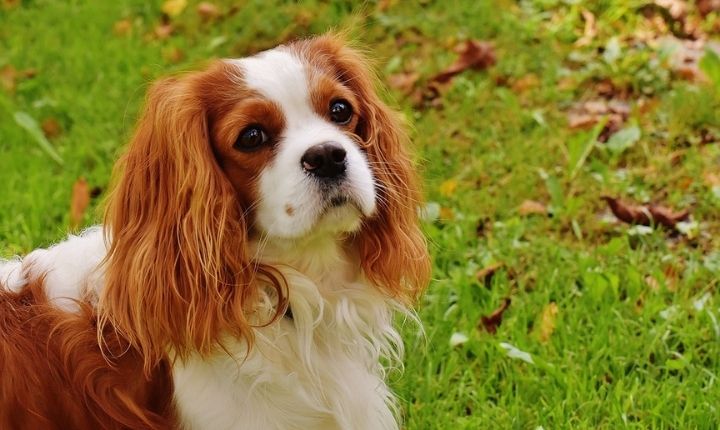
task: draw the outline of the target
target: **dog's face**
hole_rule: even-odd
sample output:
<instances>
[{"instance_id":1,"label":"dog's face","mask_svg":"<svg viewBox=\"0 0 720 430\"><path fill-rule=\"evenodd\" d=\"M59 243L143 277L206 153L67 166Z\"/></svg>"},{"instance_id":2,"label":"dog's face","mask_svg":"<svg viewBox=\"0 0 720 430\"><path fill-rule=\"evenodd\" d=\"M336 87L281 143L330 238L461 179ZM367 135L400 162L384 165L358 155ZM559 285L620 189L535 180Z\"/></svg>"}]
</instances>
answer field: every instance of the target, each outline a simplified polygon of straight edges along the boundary
<instances>
[{"instance_id":1,"label":"dog's face","mask_svg":"<svg viewBox=\"0 0 720 430\"><path fill-rule=\"evenodd\" d=\"M377 202L375 179L364 147L365 143L358 134L361 118L369 112L359 94L332 69L313 60L313 52L292 46L276 48L245 59L227 61L217 72L225 75L226 83L222 91L227 94L235 94L237 100L231 108L217 112L210 124L212 142L222 167L238 193L244 199L255 228L271 239L297 238L312 234L353 232L360 228L361 220L375 215Z\"/></svg>"},{"instance_id":2,"label":"dog's face","mask_svg":"<svg viewBox=\"0 0 720 430\"><path fill-rule=\"evenodd\" d=\"M106 282L102 302L113 322L149 360L161 356L168 346L181 353L189 350L206 351L213 348L222 332L252 338L252 328L246 314L258 297L258 278L276 287L279 315L288 301L283 282L250 251L249 241L269 239L295 246L309 236L324 235L339 240L362 273L364 280L394 299L410 304L426 283L430 271L427 248L418 224L419 187L407 150L407 138L397 115L376 95L373 76L362 55L331 35L297 42L242 59L217 61L204 70L159 81L150 89L145 109L128 149L116 170L116 182L104 219L112 241L107 260Z\"/></svg>"}]
</instances>

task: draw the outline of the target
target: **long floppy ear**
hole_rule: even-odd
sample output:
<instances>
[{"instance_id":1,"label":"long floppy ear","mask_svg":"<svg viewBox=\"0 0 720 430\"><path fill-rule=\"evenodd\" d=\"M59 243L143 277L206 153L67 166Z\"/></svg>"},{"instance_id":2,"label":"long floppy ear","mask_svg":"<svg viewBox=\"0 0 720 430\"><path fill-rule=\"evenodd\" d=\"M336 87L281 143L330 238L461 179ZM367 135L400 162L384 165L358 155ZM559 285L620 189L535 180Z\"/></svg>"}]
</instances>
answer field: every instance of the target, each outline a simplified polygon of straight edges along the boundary
<instances>
[{"instance_id":1,"label":"long floppy ear","mask_svg":"<svg viewBox=\"0 0 720 430\"><path fill-rule=\"evenodd\" d=\"M145 108L129 147L114 171L115 182L105 214L106 231L110 245L106 261L106 279L99 306L101 326L111 325L143 354L146 372L170 350L183 357L192 351L207 353L216 347L222 333L230 333L252 342L252 333L244 311L254 298L254 268L250 263L246 247L247 233L244 217L231 185L216 162L209 139L208 120L200 93L205 71L160 81L150 89Z\"/></svg>"},{"instance_id":2,"label":"long floppy ear","mask_svg":"<svg viewBox=\"0 0 720 430\"><path fill-rule=\"evenodd\" d=\"M426 240L419 226L418 209L422 199L420 183L408 152L409 140L402 122L398 115L383 102L374 89L377 79L367 61L358 51L350 48L340 35L326 35L308 41L305 48L308 56L333 69L336 76L356 93L361 104L358 114L360 118L356 132L361 139L375 177L378 196L378 207L376 215L367 221L355 239L361 254L361 263L367 277L387 293L405 302L415 301L428 282L431 269Z\"/></svg>"}]
</instances>

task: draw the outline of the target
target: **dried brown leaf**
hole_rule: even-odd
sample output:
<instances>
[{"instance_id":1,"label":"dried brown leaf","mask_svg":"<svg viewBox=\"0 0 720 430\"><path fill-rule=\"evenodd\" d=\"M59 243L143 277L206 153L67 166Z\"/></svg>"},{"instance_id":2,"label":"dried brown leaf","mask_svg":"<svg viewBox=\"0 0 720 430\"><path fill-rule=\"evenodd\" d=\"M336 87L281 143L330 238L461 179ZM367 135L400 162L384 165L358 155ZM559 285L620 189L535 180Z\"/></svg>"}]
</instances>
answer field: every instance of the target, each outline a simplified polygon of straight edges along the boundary
<instances>
[{"instance_id":1,"label":"dried brown leaf","mask_svg":"<svg viewBox=\"0 0 720 430\"><path fill-rule=\"evenodd\" d=\"M43 120L41 124L41 127L45 136L49 139L52 139L57 137L62 133L62 128L58 120L52 117L50 117Z\"/></svg>"},{"instance_id":2,"label":"dried brown leaf","mask_svg":"<svg viewBox=\"0 0 720 430\"><path fill-rule=\"evenodd\" d=\"M413 92L416 84L420 77L419 73L413 72L403 72L399 73L393 74L388 77L388 82L389 86L399 91L403 94L407 95Z\"/></svg>"},{"instance_id":3,"label":"dried brown leaf","mask_svg":"<svg viewBox=\"0 0 720 430\"><path fill-rule=\"evenodd\" d=\"M81 177L74 183L72 191L70 206L70 226L73 230L78 228L81 224L83 220L85 212L90 202L90 190L87 181Z\"/></svg>"},{"instance_id":4,"label":"dried brown leaf","mask_svg":"<svg viewBox=\"0 0 720 430\"><path fill-rule=\"evenodd\" d=\"M555 331L558 312L558 308L555 302L551 302L544 307L540 317L537 332L538 339L542 342L547 342Z\"/></svg>"},{"instance_id":5,"label":"dried brown leaf","mask_svg":"<svg viewBox=\"0 0 720 430\"><path fill-rule=\"evenodd\" d=\"M511 85L512 90L517 93L523 93L527 91L535 88L539 86L540 81L537 75L530 73L514 81Z\"/></svg>"},{"instance_id":6,"label":"dried brown leaf","mask_svg":"<svg viewBox=\"0 0 720 430\"><path fill-rule=\"evenodd\" d=\"M668 228L675 228L678 222L687 221L690 214L689 210L676 211L661 205L649 205L648 208L651 215L654 221Z\"/></svg>"},{"instance_id":7,"label":"dried brown leaf","mask_svg":"<svg viewBox=\"0 0 720 430\"><path fill-rule=\"evenodd\" d=\"M497 262L489 265L481 269L476 273L476 277L479 282L487 284L492 278L498 269L502 268L505 264L501 262Z\"/></svg>"},{"instance_id":8,"label":"dried brown leaf","mask_svg":"<svg viewBox=\"0 0 720 430\"><path fill-rule=\"evenodd\" d=\"M535 214L542 215L547 215L547 207L543 204L539 202L532 200L524 200L518 208L518 213L523 216L531 215Z\"/></svg>"},{"instance_id":9,"label":"dried brown leaf","mask_svg":"<svg viewBox=\"0 0 720 430\"><path fill-rule=\"evenodd\" d=\"M450 81L453 77L462 72L469 69L481 70L490 67L496 63L496 57L494 49L491 43L477 40L467 40L458 47L459 58L451 65L442 72L433 77L431 81L443 83Z\"/></svg>"},{"instance_id":10,"label":"dried brown leaf","mask_svg":"<svg viewBox=\"0 0 720 430\"><path fill-rule=\"evenodd\" d=\"M619 199L608 196L602 196L601 198L606 201L614 215L620 220L629 224L636 224L649 225L651 224L651 220L649 212L646 207L627 204Z\"/></svg>"},{"instance_id":11,"label":"dried brown leaf","mask_svg":"<svg viewBox=\"0 0 720 430\"><path fill-rule=\"evenodd\" d=\"M687 6L685 1L681 0L655 0L654 3L658 6L668 11L669 14L673 19L678 20L682 19L686 16L687 12Z\"/></svg>"},{"instance_id":12,"label":"dried brown leaf","mask_svg":"<svg viewBox=\"0 0 720 430\"><path fill-rule=\"evenodd\" d=\"M678 212L664 206L654 204L646 205L634 205L624 202L619 199L603 195L602 199L605 200L613 213L618 219L629 224L636 224L645 225L658 224L670 229L675 229L678 222L685 221L689 218L689 210L685 210Z\"/></svg>"},{"instance_id":13,"label":"dried brown leaf","mask_svg":"<svg viewBox=\"0 0 720 430\"><path fill-rule=\"evenodd\" d=\"M174 28L171 24L167 23L162 23L155 27L154 32L155 36L159 39L165 39L169 38L172 34L174 30Z\"/></svg>"},{"instance_id":14,"label":"dried brown leaf","mask_svg":"<svg viewBox=\"0 0 720 430\"><path fill-rule=\"evenodd\" d=\"M568 115L568 127L572 129L589 129L599 122L599 118L595 115L588 114L586 113L570 112Z\"/></svg>"},{"instance_id":15,"label":"dried brown leaf","mask_svg":"<svg viewBox=\"0 0 720 430\"><path fill-rule=\"evenodd\" d=\"M502 304L489 315L485 316L481 316L480 324L478 324L478 328L482 328L491 334L495 334L498 328L502 322L504 312L507 310L511 303L511 298L504 298Z\"/></svg>"},{"instance_id":16,"label":"dried brown leaf","mask_svg":"<svg viewBox=\"0 0 720 430\"><path fill-rule=\"evenodd\" d=\"M18 75L18 73L14 66L9 64L0 68L0 86L6 91L10 93L14 93L16 86L16 82Z\"/></svg>"},{"instance_id":17,"label":"dried brown leaf","mask_svg":"<svg viewBox=\"0 0 720 430\"><path fill-rule=\"evenodd\" d=\"M123 19L116 22L113 26L113 34L120 36L124 36L129 35L132 29L132 22L128 19Z\"/></svg>"},{"instance_id":18,"label":"dried brown leaf","mask_svg":"<svg viewBox=\"0 0 720 430\"><path fill-rule=\"evenodd\" d=\"M580 47L587 46L591 44L597 34L596 20L594 15L586 9L582 9L581 13L585 22L583 36L575 42L574 46Z\"/></svg>"},{"instance_id":19,"label":"dried brown leaf","mask_svg":"<svg viewBox=\"0 0 720 430\"><path fill-rule=\"evenodd\" d=\"M12 9L20 5L21 4L21 0L2 0L2 5L3 9L8 10Z\"/></svg>"},{"instance_id":20,"label":"dried brown leaf","mask_svg":"<svg viewBox=\"0 0 720 430\"><path fill-rule=\"evenodd\" d=\"M196 11L203 21L209 21L213 20L219 16L220 16L220 12L219 8L215 4L208 2L202 2L197 5Z\"/></svg>"},{"instance_id":21,"label":"dried brown leaf","mask_svg":"<svg viewBox=\"0 0 720 430\"><path fill-rule=\"evenodd\" d=\"M711 187L720 186L720 174L713 172L709 172L705 171L703 175L703 181L706 186Z\"/></svg>"},{"instance_id":22,"label":"dried brown leaf","mask_svg":"<svg viewBox=\"0 0 720 430\"><path fill-rule=\"evenodd\" d=\"M658 292L660 289L660 284L655 277L651 276L652 275L647 275L645 278L645 282L650 289L650 290L654 292Z\"/></svg>"},{"instance_id":23,"label":"dried brown leaf","mask_svg":"<svg viewBox=\"0 0 720 430\"><path fill-rule=\"evenodd\" d=\"M697 0L697 6L698 10L703 17L711 13L720 11L720 0Z\"/></svg>"}]
</instances>

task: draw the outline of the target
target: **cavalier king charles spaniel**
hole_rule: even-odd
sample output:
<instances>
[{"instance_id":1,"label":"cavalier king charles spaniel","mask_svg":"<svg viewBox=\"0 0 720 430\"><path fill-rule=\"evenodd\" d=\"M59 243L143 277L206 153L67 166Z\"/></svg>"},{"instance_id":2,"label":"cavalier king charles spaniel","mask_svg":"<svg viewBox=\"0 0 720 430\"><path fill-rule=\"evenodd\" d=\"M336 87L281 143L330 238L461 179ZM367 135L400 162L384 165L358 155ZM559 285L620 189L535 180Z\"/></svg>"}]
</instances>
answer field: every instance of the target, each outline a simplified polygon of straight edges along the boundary
<instances>
[{"instance_id":1,"label":"cavalier king charles spaniel","mask_svg":"<svg viewBox=\"0 0 720 430\"><path fill-rule=\"evenodd\" d=\"M231 429L286 430L333 429L364 430L399 429L398 403L385 380L387 368L401 360L404 345L393 321L396 315L412 316L412 306L429 278L430 267L426 243L418 224L419 187L406 147L408 140L398 116L375 93L373 76L362 55L334 35L289 43L244 59L218 60L204 70L162 80L152 86L132 140L116 167L102 227L92 228L46 249L37 249L23 258L0 261L0 429Z\"/></svg>"}]
</instances>

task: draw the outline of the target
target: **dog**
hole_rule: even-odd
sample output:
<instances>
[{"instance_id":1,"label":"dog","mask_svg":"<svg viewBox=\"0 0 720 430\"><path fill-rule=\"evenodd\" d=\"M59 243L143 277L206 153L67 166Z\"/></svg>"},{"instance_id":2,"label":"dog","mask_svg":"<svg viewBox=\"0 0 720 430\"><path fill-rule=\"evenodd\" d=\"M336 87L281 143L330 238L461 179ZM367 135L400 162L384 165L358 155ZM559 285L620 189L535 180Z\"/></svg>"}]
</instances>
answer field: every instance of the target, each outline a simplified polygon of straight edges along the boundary
<instances>
[{"instance_id":1,"label":"dog","mask_svg":"<svg viewBox=\"0 0 720 430\"><path fill-rule=\"evenodd\" d=\"M161 80L152 85L130 145L115 167L102 225L21 258L0 261L0 429L354 429L399 429L401 418L398 402L385 381L388 367L401 362L404 346L393 321L397 315L413 316L412 308L429 279L430 261L418 217L421 194L402 120L377 96L376 80L365 57L335 34L285 44L246 58L217 60L202 70Z\"/></svg>"}]
</instances>

